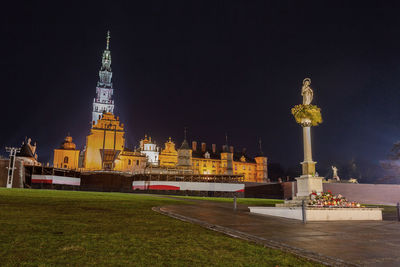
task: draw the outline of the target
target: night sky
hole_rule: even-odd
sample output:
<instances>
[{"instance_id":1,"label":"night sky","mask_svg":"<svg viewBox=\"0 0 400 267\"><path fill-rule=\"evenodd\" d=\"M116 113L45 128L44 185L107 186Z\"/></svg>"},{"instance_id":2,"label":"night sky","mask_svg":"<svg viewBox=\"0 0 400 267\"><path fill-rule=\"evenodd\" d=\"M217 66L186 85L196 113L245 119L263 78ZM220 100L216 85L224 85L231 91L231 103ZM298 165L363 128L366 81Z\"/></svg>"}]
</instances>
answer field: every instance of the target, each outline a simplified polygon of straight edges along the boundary
<instances>
[{"instance_id":1,"label":"night sky","mask_svg":"<svg viewBox=\"0 0 400 267\"><path fill-rule=\"evenodd\" d=\"M258 138L262 138L264 152L271 162L281 163L285 167L300 167L299 163L303 158L301 127L296 124L290 112L291 107L302 102L300 91L304 77L311 77L314 94L313 104L320 106L324 121L321 125L312 129L314 160L318 162L317 168L326 169L332 164L354 160L375 166L387 156L393 143L400 139L400 9L387 1L367 2L305 1L105 1L70 3L34 1L12 6L2 6L0 37L0 59L2 122L0 137L1 154L6 155L4 146L19 146L27 135L38 143L39 161L46 162L52 160L52 152L69 132L79 148L83 148L90 126L92 106L107 30L111 31L111 49L115 105L115 112L126 126L127 146L134 147L146 132L162 145L170 135L179 145L182 141L184 126L188 127L188 139L221 145L225 142L225 132L229 137L229 143L240 150L245 146L252 156L257 152Z\"/></svg>"}]
</instances>

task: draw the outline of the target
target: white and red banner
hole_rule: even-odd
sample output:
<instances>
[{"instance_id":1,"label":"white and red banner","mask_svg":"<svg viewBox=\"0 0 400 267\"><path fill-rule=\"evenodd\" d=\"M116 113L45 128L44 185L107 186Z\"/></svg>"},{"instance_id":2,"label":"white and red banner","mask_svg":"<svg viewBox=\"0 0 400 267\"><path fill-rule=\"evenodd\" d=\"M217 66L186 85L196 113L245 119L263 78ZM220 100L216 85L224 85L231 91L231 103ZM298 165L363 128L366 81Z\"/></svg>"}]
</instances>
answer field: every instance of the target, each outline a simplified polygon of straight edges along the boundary
<instances>
[{"instance_id":1,"label":"white and red banner","mask_svg":"<svg viewBox=\"0 0 400 267\"><path fill-rule=\"evenodd\" d=\"M31 183L42 183L51 184L70 185L75 185L80 186L81 179L80 178L72 177L59 176L51 175L32 175Z\"/></svg>"},{"instance_id":2,"label":"white and red banner","mask_svg":"<svg viewBox=\"0 0 400 267\"><path fill-rule=\"evenodd\" d=\"M142 190L178 190L182 191L186 190L193 191L210 191L231 192L244 192L245 184L229 183L219 183L197 182L187 182L165 181L133 181L132 188L133 190L137 189Z\"/></svg>"}]
</instances>

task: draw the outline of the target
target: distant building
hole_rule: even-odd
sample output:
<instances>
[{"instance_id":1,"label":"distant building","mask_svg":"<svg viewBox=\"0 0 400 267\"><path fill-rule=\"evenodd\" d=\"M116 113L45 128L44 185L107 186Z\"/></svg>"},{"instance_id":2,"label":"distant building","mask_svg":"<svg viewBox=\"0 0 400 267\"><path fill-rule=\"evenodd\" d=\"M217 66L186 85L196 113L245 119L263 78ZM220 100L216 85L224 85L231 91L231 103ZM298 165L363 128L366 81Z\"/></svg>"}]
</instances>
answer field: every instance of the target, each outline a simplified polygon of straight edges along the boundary
<instances>
[{"instance_id":1,"label":"distant building","mask_svg":"<svg viewBox=\"0 0 400 267\"><path fill-rule=\"evenodd\" d=\"M22 160L24 165L39 166L41 166L41 164L38 160L37 150L37 146L36 141L32 146L31 142L31 138L29 138L23 142L21 146L20 150L21 151L16 154L16 157Z\"/></svg>"},{"instance_id":2,"label":"distant building","mask_svg":"<svg viewBox=\"0 0 400 267\"><path fill-rule=\"evenodd\" d=\"M128 150L124 147L125 143L125 138L124 125L120 123L119 118L110 113L104 113L102 116L92 128L88 137L87 135L84 163L84 170L105 170L128 171L137 171L145 166L147 157L139 152Z\"/></svg>"},{"instance_id":3,"label":"distant building","mask_svg":"<svg viewBox=\"0 0 400 267\"><path fill-rule=\"evenodd\" d=\"M111 80L112 76L111 65L111 54L109 48L110 35L108 31L106 48L103 53L102 60L102 66L99 72L99 79L96 89L96 97L93 104L92 122L90 132L86 139L85 148L81 151L77 150L70 136L66 137L60 148L54 149L53 167L73 169L78 169L84 171L117 171L135 173L182 174L243 176L248 182L264 182L268 180L267 165L267 158L260 151L255 158L249 157L245 151L236 152L232 146L225 145L218 151L215 144L208 148L204 142L199 146L193 140L191 148L185 136L180 148L176 149L174 142L169 138L161 152L155 141L146 135L141 141L138 151L125 148L125 131L124 126L114 114L113 87Z\"/></svg>"},{"instance_id":4,"label":"distant building","mask_svg":"<svg viewBox=\"0 0 400 267\"><path fill-rule=\"evenodd\" d=\"M175 143L171 140L171 137L170 136L167 142L165 142L165 146L162 150L159 156L159 165L168 168L173 168L177 165L178 161L178 154L175 147Z\"/></svg>"},{"instance_id":5,"label":"distant building","mask_svg":"<svg viewBox=\"0 0 400 267\"><path fill-rule=\"evenodd\" d=\"M80 151L76 149L76 145L72 142L72 137L68 135L69 136L65 137L64 142L62 143L60 148L54 150L53 166L57 168L59 168L78 169L79 157L79 153Z\"/></svg>"},{"instance_id":6,"label":"distant building","mask_svg":"<svg viewBox=\"0 0 400 267\"><path fill-rule=\"evenodd\" d=\"M157 145L152 141L151 137L147 137L147 135L145 135L145 138L140 141L140 152L145 155L146 155L148 163L154 166L158 166L159 160L159 151Z\"/></svg>"},{"instance_id":7,"label":"distant building","mask_svg":"<svg viewBox=\"0 0 400 267\"><path fill-rule=\"evenodd\" d=\"M211 148L207 147L206 143L202 143L199 147L196 141L192 141L192 147L190 148L185 138L180 149L176 152L174 143L169 139L165 144L165 149L162 150L160 154L160 167L171 168L182 168L180 167L189 168L196 174L243 175L246 182L265 182L268 180L267 165L267 157L264 156L261 150L259 152L254 158L248 156L245 150L239 152L235 152L233 146L224 145L221 150L217 150L216 144L212 144Z\"/></svg>"},{"instance_id":8,"label":"distant building","mask_svg":"<svg viewBox=\"0 0 400 267\"><path fill-rule=\"evenodd\" d=\"M178 158L177 159L177 164L176 166L181 169L185 169L188 170L192 169L192 151L189 146L185 135L185 138L180 148L178 149L177 154Z\"/></svg>"}]
</instances>

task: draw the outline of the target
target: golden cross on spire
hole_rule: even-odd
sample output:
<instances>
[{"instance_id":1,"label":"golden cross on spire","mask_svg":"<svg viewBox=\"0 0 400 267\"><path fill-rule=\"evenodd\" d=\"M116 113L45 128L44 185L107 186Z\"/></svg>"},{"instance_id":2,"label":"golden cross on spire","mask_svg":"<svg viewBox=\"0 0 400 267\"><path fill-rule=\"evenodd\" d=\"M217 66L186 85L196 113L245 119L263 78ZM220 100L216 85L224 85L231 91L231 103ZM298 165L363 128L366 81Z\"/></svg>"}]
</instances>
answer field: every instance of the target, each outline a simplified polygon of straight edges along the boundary
<instances>
[{"instance_id":1,"label":"golden cross on spire","mask_svg":"<svg viewBox=\"0 0 400 267\"><path fill-rule=\"evenodd\" d=\"M107 34L107 39L106 37L107 41L107 44L106 49L109 50L109 44L110 36L110 32L108 29Z\"/></svg>"}]
</instances>

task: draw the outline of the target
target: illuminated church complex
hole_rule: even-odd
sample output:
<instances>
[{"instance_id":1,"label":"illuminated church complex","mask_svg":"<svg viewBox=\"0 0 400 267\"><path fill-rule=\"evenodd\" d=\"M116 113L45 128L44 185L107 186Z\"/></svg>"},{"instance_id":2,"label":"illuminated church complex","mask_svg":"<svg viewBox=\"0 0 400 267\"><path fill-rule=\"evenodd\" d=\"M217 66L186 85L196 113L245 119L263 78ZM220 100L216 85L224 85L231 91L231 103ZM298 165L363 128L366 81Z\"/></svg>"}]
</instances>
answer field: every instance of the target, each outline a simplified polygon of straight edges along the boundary
<instances>
[{"instance_id":1,"label":"illuminated church complex","mask_svg":"<svg viewBox=\"0 0 400 267\"><path fill-rule=\"evenodd\" d=\"M106 46L102 56L102 65L99 72L99 79L96 89L96 96L93 101L92 124L89 134L86 138L86 145L82 151L77 150L71 136L67 136L59 148L54 149L53 164L55 168L72 169L84 171L116 171L134 174L147 173L191 173L199 175L236 175L243 176L245 181L252 182L266 182L268 178L267 167L267 157L262 153L260 141L259 151L255 158L249 157L244 150L239 152L234 150L233 146L226 144L219 148L214 144L207 147L206 143L188 142L186 136L186 130L184 140L178 148L170 136L163 147L159 147L151 137L146 135L140 142L139 148L130 150L125 145L125 132L124 125L114 113L114 107L111 63L110 36L108 31Z\"/></svg>"}]
</instances>

